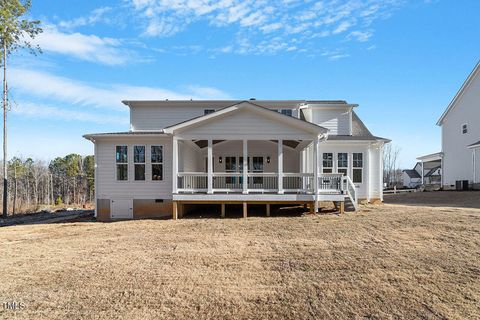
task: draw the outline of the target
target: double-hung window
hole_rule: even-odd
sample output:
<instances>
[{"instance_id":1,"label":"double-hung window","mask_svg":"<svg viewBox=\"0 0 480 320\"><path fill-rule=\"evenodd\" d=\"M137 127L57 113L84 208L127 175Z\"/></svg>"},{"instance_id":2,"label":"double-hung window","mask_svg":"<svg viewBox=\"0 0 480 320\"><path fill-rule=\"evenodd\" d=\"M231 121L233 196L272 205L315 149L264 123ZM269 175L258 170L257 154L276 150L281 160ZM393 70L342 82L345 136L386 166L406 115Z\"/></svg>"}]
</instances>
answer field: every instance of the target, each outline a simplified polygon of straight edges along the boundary
<instances>
[{"instance_id":1,"label":"double-hung window","mask_svg":"<svg viewBox=\"0 0 480 320\"><path fill-rule=\"evenodd\" d=\"M161 146L151 146L151 162L152 180L159 181L163 180L163 147Z\"/></svg>"},{"instance_id":2,"label":"double-hung window","mask_svg":"<svg viewBox=\"0 0 480 320\"><path fill-rule=\"evenodd\" d=\"M116 180L119 181L124 181L128 180L128 147L126 146L116 146Z\"/></svg>"},{"instance_id":3,"label":"double-hung window","mask_svg":"<svg viewBox=\"0 0 480 320\"><path fill-rule=\"evenodd\" d=\"M145 146L134 146L134 177L135 181L144 181L145 179Z\"/></svg>"},{"instance_id":4,"label":"double-hung window","mask_svg":"<svg viewBox=\"0 0 480 320\"><path fill-rule=\"evenodd\" d=\"M322 165L323 169L323 173L332 173L333 171L333 153L323 153L323 160Z\"/></svg>"},{"instance_id":5,"label":"double-hung window","mask_svg":"<svg viewBox=\"0 0 480 320\"><path fill-rule=\"evenodd\" d=\"M337 157L337 171L338 173L342 173L345 176L347 176L348 170L348 153L338 153Z\"/></svg>"},{"instance_id":6,"label":"double-hung window","mask_svg":"<svg viewBox=\"0 0 480 320\"><path fill-rule=\"evenodd\" d=\"M204 109L204 115L207 115L215 112L215 109Z\"/></svg>"},{"instance_id":7,"label":"double-hung window","mask_svg":"<svg viewBox=\"0 0 480 320\"><path fill-rule=\"evenodd\" d=\"M352 173L353 175L352 179L354 183L362 183L363 179L363 153L353 153L352 155L353 165L353 169Z\"/></svg>"},{"instance_id":8,"label":"double-hung window","mask_svg":"<svg viewBox=\"0 0 480 320\"><path fill-rule=\"evenodd\" d=\"M467 124L463 124L462 127L462 134L467 134L468 132L468 126Z\"/></svg>"},{"instance_id":9,"label":"double-hung window","mask_svg":"<svg viewBox=\"0 0 480 320\"><path fill-rule=\"evenodd\" d=\"M293 110L291 109L281 109L281 113L284 115L289 116L293 116Z\"/></svg>"}]
</instances>

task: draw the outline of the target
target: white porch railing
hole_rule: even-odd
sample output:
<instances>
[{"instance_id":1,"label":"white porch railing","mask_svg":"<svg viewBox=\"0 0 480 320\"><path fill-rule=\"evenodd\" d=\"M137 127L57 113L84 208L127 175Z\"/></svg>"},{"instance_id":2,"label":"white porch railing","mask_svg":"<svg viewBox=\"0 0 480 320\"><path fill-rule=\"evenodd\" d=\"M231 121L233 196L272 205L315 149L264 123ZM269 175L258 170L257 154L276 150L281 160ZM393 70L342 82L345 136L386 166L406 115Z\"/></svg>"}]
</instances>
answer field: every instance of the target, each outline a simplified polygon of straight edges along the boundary
<instances>
[{"instance_id":1,"label":"white porch railing","mask_svg":"<svg viewBox=\"0 0 480 320\"><path fill-rule=\"evenodd\" d=\"M342 180L343 174L331 173L323 173L325 174L320 174L318 178L318 188L320 193L338 193L338 192L343 190L342 187Z\"/></svg>"},{"instance_id":2,"label":"white porch railing","mask_svg":"<svg viewBox=\"0 0 480 320\"><path fill-rule=\"evenodd\" d=\"M206 173L190 172L182 172L178 174L178 180L177 184L178 192L192 193L197 192L207 192L208 188L208 176Z\"/></svg>"},{"instance_id":3,"label":"white porch railing","mask_svg":"<svg viewBox=\"0 0 480 320\"><path fill-rule=\"evenodd\" d=\"M330 193L347 193L356 199L356 192L355 187L349 178L339 174L320 174L318 178L318 187L319 193L327 194ZM283 173L283 186L282 191L288 193L314 194L314 178L312 173ZM183 193L206 193L208 190L208 174L201 172L180 172L178 176L177 184L178 192ZM243 192L243 173L214 172L212 176L212 192ZM253 173L249 172L247 175L247 192L279 192L278 173Z\"/></svg>"},{"instance_id":4,"label":"white porch railing","mask_svg":"<svg viewBox=\"0 0 480 320\"><path fill-rule=\"evenodd\" d=\"M304 193L313 193L314 189L313 180L314 178L312 173L283 173L283 187L285 192Z\"/></svg>"},{"instance_id":5,"label":"white porch railing","mask_svg":"<svg viewBox=\"0 0 480 320\"><path fill-rule=\"evenodd\" d=\"M278 192L278 173L248 173L248 179L247 190L254 192Z\"/></svg>"},{"instance_id":6,"label":"white porch railing","mask_svg":"<svg viewBox=\"0 0 480 320\"><path fill-rule=\"evenodd\" d=\"M221 173L213 173L213 191L222 192L241 192L243 189L243 178L242 173L231 173L223 172Z\"/></svg>"}]
</instances>

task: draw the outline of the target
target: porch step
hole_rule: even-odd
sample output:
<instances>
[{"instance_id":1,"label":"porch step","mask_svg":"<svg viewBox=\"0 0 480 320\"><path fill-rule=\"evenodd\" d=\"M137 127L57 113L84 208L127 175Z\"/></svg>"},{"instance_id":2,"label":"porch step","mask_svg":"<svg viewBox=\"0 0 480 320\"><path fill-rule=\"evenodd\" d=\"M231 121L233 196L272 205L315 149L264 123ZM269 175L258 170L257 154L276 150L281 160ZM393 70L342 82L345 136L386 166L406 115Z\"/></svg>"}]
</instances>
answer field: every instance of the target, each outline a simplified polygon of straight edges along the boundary
<instances>
[{"instance_id":1,"label":"porch step","mask_svg":"<svg viewBox=\"0 0 480 320\"><path fill-rule=\"evenodd\" d=\"M352 202L349 197L345 197L344 206L345 204L345 211L349 211L350 212L356 211L354 206Z\"/></svg>"}]
</instances>

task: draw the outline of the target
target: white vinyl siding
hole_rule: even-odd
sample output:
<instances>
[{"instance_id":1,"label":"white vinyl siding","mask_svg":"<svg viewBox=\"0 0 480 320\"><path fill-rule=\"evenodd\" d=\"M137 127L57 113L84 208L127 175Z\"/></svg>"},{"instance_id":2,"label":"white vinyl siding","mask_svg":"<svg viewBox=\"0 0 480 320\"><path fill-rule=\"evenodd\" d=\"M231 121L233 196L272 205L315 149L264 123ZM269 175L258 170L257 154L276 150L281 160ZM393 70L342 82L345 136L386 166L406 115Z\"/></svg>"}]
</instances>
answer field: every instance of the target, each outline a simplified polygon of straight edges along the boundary
<instances>
[{"instance_id":1,"label":"white vinyl siding","mask_svg":"<svg viewBox=\"0 0 480 320\"><path fill-rule=\"evenodd\" d=\"M111 138L96 142L97 182L97 199L103 199L126 198L154 199L158 198L171 199L172 195L172 185L171 148L172 142L171 138L155 137L127 137L129 138L117 139ZM145 145L147 162L146 169L146 181L134 181L134 171L133 152L130 152L134 145ZM151 181L151 166L149 165L151 145L162 145L164 154L163 165L163 181ZM128 181L116 181L116 167L115 150L117 145L127 145L129 150L128 155Z\"/></svg>"},{"instance_id":2,"label":"white vinyl siding","mask_svg":"<svg viewBox=\"0 0 480 320\"><path fill-rule=\"evenodd\" d=\"M312 110L312 122L318 125L326 128L330 130L329 134L334 135L351 135L351 111L347 108L316 108Z\"/></svg>"},{"instance_id":3,"label":"white vinyl siding","mask_svg":"<svg viewBox=\"0 0 480 320\"><path fill-rule=\"evenodd\" d=\"M238 136L238 139L242 139L247 134L250 136L258 135L258 137L262 138L267 135L272 139L276 137L286 137L290 135L292 140L296 137L302 137L312 139L313 134L308 134L302 129L267 118L254 112L241 110L216 119L207 123L201 124L197 127L188 128L177 134L180 138L185 135L199 139L215 136L221 137L225 135L232 137Z\"/></svg>"},{"instance_id":4,"label":"white vinyl siding","mask_svg":"<svg viewBox=\"0 0 480 320\"><path fill-rule=\"evenodd\" d=\"M185 106L168 108L164 107L142 106L131 107L130 119L131 121L131 127L134 131L145 130L160 130L166 127L200 116L204 115L204 108L190 106Z\"/></svg>"},{"instance_id":5,"label":"white vinyl siding","mask_svg":"<svg viewBox=\"0 0 480 320\"><path fill-rule=\"evenodd\" d=\"M480 72L479 72L457 101L456 104L445 117L442 127L442 150L444 154L443 161L444 186L448 188L452 186L454 187L457 180L468 180L473 183L472 150L467 147L479 140L480 136ZM463 125L467 125L466 129L467 133L463 133Z\"/></svg>"}]
</instances>

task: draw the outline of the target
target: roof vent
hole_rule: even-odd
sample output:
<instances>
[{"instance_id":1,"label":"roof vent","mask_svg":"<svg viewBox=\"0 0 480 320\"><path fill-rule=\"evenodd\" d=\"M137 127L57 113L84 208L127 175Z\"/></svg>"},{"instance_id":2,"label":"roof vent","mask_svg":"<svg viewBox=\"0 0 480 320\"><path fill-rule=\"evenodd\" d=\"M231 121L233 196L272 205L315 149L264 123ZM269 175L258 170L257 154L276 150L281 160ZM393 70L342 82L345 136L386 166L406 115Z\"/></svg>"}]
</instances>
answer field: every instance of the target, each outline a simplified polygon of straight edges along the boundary
<instances>
[{"instance_id":1,"label":"roof vent","mask_svg":"<svg viewBox=\"0 0 480 320\"><path fill-rule=\"evenodd\" d=\"M257 100L255 99L257 98L251 98L248 100L253 101Z\"/></svg>"}]
</instances>

